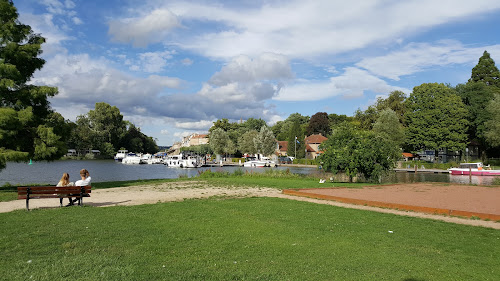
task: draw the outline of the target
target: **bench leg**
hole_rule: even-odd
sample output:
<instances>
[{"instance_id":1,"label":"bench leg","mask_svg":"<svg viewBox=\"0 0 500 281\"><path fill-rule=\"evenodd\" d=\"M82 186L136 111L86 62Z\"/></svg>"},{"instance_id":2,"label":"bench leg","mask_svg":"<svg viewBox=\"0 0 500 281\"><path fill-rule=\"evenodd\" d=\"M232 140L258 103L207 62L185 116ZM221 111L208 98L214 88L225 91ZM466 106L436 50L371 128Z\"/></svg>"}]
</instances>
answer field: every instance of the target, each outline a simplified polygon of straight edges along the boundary
<instances>
[{"instance_id":1,"label":"bench leg","mask_svg":"<svg viewBox=\"0 0 500 281\"><path fill-rule=\"evenodd\" d=\"M60 201L60 207L64 206L63 205L63 199L61 196Z\"/></svg>"},{"instance_id":2,"label":"bench leg","mask_svg":"<svg viewBox=\"0 0 500 281\"><path fill-rule=\"evenodd\" d=\"M27 198L26 201L26 208L28 212L29 210L29 198Z\"/></svg>"}]
</instances>

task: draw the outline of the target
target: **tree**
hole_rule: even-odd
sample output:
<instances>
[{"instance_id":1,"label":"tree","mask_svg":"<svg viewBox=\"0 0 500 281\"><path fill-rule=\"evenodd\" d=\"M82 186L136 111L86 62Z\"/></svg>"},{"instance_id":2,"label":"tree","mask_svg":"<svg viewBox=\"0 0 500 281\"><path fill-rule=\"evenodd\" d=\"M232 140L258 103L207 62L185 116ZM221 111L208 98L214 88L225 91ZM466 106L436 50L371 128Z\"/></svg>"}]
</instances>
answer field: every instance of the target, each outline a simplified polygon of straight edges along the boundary
<instances>
[{"instance_id":1,"label":"tree","mask_svg":"<svg viewBox=\"0 0 500 281\"><path fill-rule=\"evenodd\" d=\"M241 124L246 130L244 131L255 130L257 131L261 129L263 125L264 126L267 126L266 122L263 120L259 118L259 119L250 118Z\"/></svg>"},{"instance_id":2,"label":"tree","mask_svg":"<svg viewBox=\"0 0 500 281\"><path fill-rule=\"evenodd\" d=\"M378 118L380 112L386 109L390 109L394 111L398 117L400 123L404 124L404 114L406 110L405 102L406 98L406 94L401 91L392 91L386 99L379 97L375 105L369 106L364 112L359 109L355 111L355 118L360 124L361 128L368 130L372 129L374 124Z\"/></svg>"},{"instance_id":3,"label":"tree","mask_svg":"<svg viewBox=\"0 0 500 281\"><path fill-rule=\"evenodd\" d=\"M453 93L451 89L443 84L433 83L427 83L415 87L406 102L407 111L405 115L405 119L407 127L406 132L406 144L414 151L418 151L422 149L431 149L437 151L442 148L461 151L465 148L467 140L467 135L466 133L468 125L467 116L468 112L459 96Z\"/></svg>"},{"instance_id":4,"label":"tree","mask_svg":"<svg viewBox=\"0 0 500 281\"><path fill-rule=\"evenodd\" d=\"M355 176L362 175L366 180L374 182L379 181L382 174L392 169L395 163L400 158L400 150L390 141L372 131L368 131L356 128L351 123L345 122L334 129L332 135L320 145L320 149L325 152L318 157L323 164L323 168L334 173L345 172L351 181Z\"/></svg>"},{"instance_id":5,"label":"tree","mask_svg":"<svg viewBox=\"0 0 500 281\"><path fill-rule=\"evenodd\" d=\"M254 139L254 143L256 151L264 156L268 156L274 153L276 149L277 143L276 139L274 135L270 129L266 126L262 126L262 127L259 132Z\"/></svg>"},{"instance_id":6,"label":"tree","mask_svg":"<svg viewBox=\"0 0 500 281\"><path fill-rule=\"evenodd\" d=\"M233 153L235 150L235 146L231 139L229 137L226 131L225 131L221 128L217 128L213 130L212 130L209 137L210 142L209 143L211 148L214 153L220 155L228 153Z\"/></svg>"},{"instance_id":7,"label":"tree","mask_svg":"<svg viewBox=\"0 0 500 281\"><path fill-rule=\"evenodd\" d=\"M496 95L490 104L486 107L487 112L491 115L491 119L485 123L485 135L486 139L491 146L496 147L500 147L500 95Z\"/></svg>"},{"instance_id":8,"label":"tree","mask_svg":"<svg viewBox=\"0 0 500 281\"><path fill-rule=\"evenodd\" d=\"M103 102L95 103L95 109L88 112L88 117L92 131L98 136L101 141L97 147L101 150L101 154L105 146L109 148L109 143L112 148L110 152L113 154L119 149L120 140L124 135L126 131L126 125L123 120L123 116L120 111L116 106L112 106Z\"/></svg>"},{"instance_id":9,"label":"tree","mask_svg":"<svg viewBox=\"0 0 500 281\"><path fill-rule=\"evenodd\" d=\"M307 128L307 135L320 134L324 135L322 136L327 136L331 133L331 129L328 114L325 112L319 112L311 116Z\"/></svg>"},{"instance_id":10,"label":"tree","mask_svg":"<svg viewBox=\"0 0 500 281\"><path fill-rule=\"evenodd\" d=\"M397 114L393 110L389 109L385 109L379 113L379 117L373 126L373 131L379 136L393 143L399 148L404 142L404 130L402 125L399 121Z\"/></svg>"},{"instance_id":11,"label":"tree","mask_svg":"<svg viewBox=\"0 0 500 281\"><path fill-rule=\"evenodd\" d=\"M288 142L287 155L292 156L294 156L298 158L304 158L305 156L305 145L304 141L305 137L304 133L298 121L294 122L290 130L287 138Z\"/></svg>"},{"instance_id":12,"label":"tree","mask_svg":"<svg viewBox=\"0 0 500 281\"><path fill-rule=\"evenodd\" d=\"M29 83L35 71L41 69L45 61L38 57L42 52L41 45L46 41L41 35L34 34L30 26L22 24L18 21L18 13L12 1L0 0L0 107L4 113L8 113L8 118L4 119L1 130L3 135L16 135L16 143L2 142L0 150L2 154L1 159L15 158L19 160L20 155L38 160L51 160L59 158L67 152L64 143L47 122L53 112L47 99L57 94L57 88L45 86L37 86ZM16 124L22 124L22 127L12 128Z\"/></svg>"},{"instance_id":13,"label":"tree","mask_svg":"<svg viewBox=\"0 0 500 281\"><path fill-rule=\"evenodd\" d=\"M254 140L258 134L258 131L254 130L252 130L245 132L239 139L238 144L238 148L241 153L255 154L257 153L257 149L256 149L254 144Z\"/></svg>"},{"instance_id":14,"label":"tree","mask_svg":"<svg viewBox=\"0 0 500 281\"><path fill-rule=\"evenodd\" d=\"M500 72L496 66L494 60L490 56L490 54L485 50L483 54L479 59L478 63L472 70L471 79L470 77L469 82L480 82L485 84L489 86L493 86L500 87Z\"/></svg>"}]
</instances>

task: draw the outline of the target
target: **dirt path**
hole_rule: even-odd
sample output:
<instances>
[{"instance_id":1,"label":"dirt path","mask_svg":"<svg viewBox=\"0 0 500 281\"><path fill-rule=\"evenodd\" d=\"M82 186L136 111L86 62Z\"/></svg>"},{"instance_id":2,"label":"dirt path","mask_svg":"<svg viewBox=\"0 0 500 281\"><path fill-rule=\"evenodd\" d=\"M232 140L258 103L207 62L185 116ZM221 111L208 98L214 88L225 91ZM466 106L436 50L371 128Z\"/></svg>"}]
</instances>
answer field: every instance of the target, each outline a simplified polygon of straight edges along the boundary
<instances>
[{"instance_id":1,"label":"dirt path","mask_svg":"<svg viewBox=\"0 0 500 281\"><path fill-rule=\"evenodd\" d=\"M342 207L373 211L415 217L427 218L449 222L500 229L500 223L489 221L465 219L461 218L412 212L393 210L367 206L342 203L328 200L324 200L293 196L283 194L280 190L269 188L229 187L220 187L207 185L207 183L197 181L195 182L181 182L165 183L154 185L147 185L106 189L100 189L92 191L92 197L84 199L84 204L99 207L131 205L152 204L159 202L180 201L187 199L218 197L238 198L239 197L275 197L296 200ZM58 199L37 199L35 200L30 200L30 209L43 208L58 208ZM0 202L0 213L13 211L19 209L25 209L25 200L16 200L7 202ZM354 190L359 194L361 189L337 189L344 191ZM384 188L376 188L372 190L379 191L384 190ZM386 197L391 192L382 195ZM495 199L500 201L500 196ZM393 190L392 193L397 192Z\"/></svg>"}]
</instances>

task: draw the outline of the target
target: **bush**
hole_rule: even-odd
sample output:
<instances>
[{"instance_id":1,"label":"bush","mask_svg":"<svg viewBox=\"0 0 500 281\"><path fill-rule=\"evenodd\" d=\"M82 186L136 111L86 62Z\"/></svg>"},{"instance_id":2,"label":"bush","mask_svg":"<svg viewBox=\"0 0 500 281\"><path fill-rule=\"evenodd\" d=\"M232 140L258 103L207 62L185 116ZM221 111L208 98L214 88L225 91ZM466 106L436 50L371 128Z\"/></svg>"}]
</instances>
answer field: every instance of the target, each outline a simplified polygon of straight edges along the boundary
<instances>
[{"instance_id":1,"label":"bush","mask_svg":"<svg viewBox=\"0 0 500 281\"><path fill-rule=\"evenodd\" d=\"M320 162L316 159L294 159L293 162L293 164L311 165L318 165L319 163Z\"/></svg>"}]
</instances>

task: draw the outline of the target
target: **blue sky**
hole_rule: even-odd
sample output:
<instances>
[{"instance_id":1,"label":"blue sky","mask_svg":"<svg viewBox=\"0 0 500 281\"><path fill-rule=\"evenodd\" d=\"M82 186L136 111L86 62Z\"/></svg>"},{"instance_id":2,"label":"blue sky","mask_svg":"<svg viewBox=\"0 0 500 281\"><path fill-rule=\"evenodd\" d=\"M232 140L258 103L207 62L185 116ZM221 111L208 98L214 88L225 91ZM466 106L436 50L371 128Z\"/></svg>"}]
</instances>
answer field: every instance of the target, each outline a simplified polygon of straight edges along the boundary
<instances>
[{"instance_id":1,"label":"blue sky","mask_svg":"<svg viewBox=\"0 0 500 281\"><path fill-rule=\"evenodd\" d=\"M66 118L72 120L94 108L96 102L105 102L118 107L126 119L136 124L144 133L157 139L158 145L170 145L186 134L207 131L213 121L224 117L234 121L251 118L261 118L272 124L296 112L310 116L318 112L352 115L359 108L364 109L379 97L387 96L392 90L401 90L409 94L414 87L429 82L456 84L466 82L483 51L487 50L498 64L500 60L500 1L429 1L425 0L405 1L377 0L355 1L320 0L314 1L244 1L74 0L14 0L22 23L28 24L48 40L43 46L45 67L32 78L33 84L59 87L59 94L51 100L52 107Z\"/></svg>"}]
</instances>

